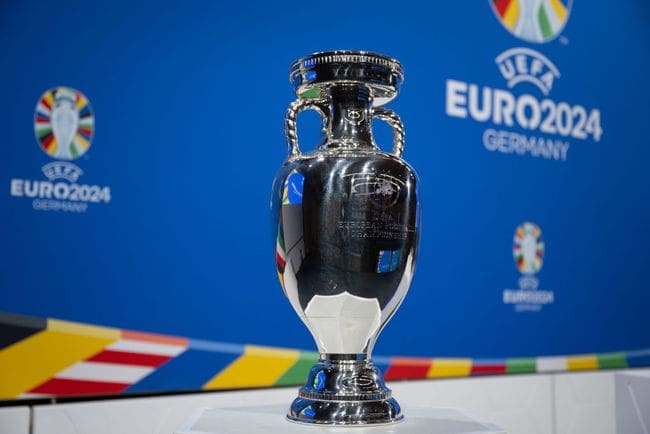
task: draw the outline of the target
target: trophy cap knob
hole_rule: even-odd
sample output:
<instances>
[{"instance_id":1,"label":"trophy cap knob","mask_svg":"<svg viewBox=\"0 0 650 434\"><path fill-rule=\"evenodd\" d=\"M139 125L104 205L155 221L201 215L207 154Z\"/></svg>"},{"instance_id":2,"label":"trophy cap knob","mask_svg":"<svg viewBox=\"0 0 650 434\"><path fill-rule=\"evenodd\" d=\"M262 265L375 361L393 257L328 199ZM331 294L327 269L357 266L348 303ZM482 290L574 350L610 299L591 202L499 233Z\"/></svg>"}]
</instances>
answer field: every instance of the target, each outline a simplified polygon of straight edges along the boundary
<instances>
[{"instance_id":1,"label":"trophy cap knob","mask_svg":"<svg viewBox=\"0 0 650 434\"><path fill-rule=\"evenodd\" d=\"M403 67L400 62L385 55L366 51L344 50L318 52L294 61L290 68L290 80L298 96L303 96L304 93L314 89L322 90L337 84L366 84L373 96L375 106L379 106L387 103L396 97L404 77Z\"/></svg>"}]
</instances>

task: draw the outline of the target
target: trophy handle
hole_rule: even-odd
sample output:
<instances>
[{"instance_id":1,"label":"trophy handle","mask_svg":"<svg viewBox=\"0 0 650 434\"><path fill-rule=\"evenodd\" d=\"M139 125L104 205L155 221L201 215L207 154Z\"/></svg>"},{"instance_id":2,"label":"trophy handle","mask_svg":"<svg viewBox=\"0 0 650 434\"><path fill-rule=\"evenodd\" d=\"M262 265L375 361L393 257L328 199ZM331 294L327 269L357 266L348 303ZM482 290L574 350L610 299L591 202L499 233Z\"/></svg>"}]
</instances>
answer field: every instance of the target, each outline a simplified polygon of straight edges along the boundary
<instances>
[{"instance_id":1,"label":"trophy handle","mask_svg":"<svg viewBox=\"0 0 650 434\"><path fill-rule=\"evenodd\" d=\"M289 158L297 157L301 154L298 142L296 121L297 123L297 117L300 112L311 109L319 113L323 119L322 129L325 133L327 130L327 124L328 118L327 114L329 103L327 99L321 98L306 98L293 101L288 108L285 117L285 133L287 142Z\"/></svg>"},{"instance_id":2,"label":"trophy handle","mask_svg":"<svg viewBox=\"0 0 650 434\"><path fill-rule=\"evenodd\" d=\"M404 126L398 114L393 111L393 110L381 107L375 107L372 113L373 118L377 118L386 122L393 128L393 154L399 157L402 157L404 145L405 132L404 131Z\"/></svg>"}]
</instances>

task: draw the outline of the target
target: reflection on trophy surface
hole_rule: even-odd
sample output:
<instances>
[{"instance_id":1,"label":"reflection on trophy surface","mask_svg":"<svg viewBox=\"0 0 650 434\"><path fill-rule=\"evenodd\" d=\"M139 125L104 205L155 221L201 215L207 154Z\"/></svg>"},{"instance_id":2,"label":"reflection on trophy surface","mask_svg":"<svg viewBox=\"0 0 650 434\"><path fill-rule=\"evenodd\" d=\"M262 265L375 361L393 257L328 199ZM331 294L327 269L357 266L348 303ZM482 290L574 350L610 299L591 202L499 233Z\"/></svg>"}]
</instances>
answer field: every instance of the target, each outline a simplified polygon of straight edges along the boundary
<instances>
[{"instance_id":1,"label":"reflection on trophy surface","mask_svg":"<svg viewBox=\"0 0 650 434\"><path fill-rule=\"evenodd\" d=\"M289 76L299 97L286 112L286 132L289 145L289 156L275 178L272 194L272 214L277 232L275 254L279 278L286 296L315 339L322 359L311 369L306 383L290 407L288 418L297 422L346 425L388 423L402 420L402 412L370 358L377 337L406 295L413 276L418 245L419 211L416 173L401 157L404 144L404 130L398 115L391 110L381 107L395 97L403 80L403 71L398 61L379 54L356 51L334 51L314 54L293 63ZM302 153L297 145L296 120L299 112L308 109L317 110L324 118L322 141L316 150ZM382 152L372 138L372 119L385 120L394 130L393 152Z\"/></svg>"}]
</instances>

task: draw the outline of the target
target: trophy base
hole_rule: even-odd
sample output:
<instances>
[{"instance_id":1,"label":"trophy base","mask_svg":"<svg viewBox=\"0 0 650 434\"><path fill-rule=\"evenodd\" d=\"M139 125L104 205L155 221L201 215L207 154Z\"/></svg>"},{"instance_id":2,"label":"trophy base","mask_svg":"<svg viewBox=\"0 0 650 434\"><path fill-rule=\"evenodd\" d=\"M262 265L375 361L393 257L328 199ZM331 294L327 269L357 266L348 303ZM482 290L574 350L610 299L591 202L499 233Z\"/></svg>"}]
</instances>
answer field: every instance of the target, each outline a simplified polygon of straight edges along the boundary
<instances>
[{"instance_id":1,"label":"trophy base","mask_svg":"<svg viewBox=\"0 0 650 434\"><path fill-rule=\"evenodd\" d=\"M380 401L325 401L311 400L298 397L293 402L287 415L287 419L293 422L309 424L334 425L375 425L390 424L401 421L404 417L397 401L393 398Z\"/></svg>"},{"instance_id":2,"label":"trophy base","mask_svg":"<svg viewBox=\"0 0 650 434\"><path fill-rule=\"evenodd\" d=\"M308 424L335 425L366 425L389 424L398 422L404 418L400 406L391 395L391 391L385 385L380 372L371 361L367 361L364 355L323 355L322 359L311 368L306 384L299 391L299 395L292 403L287 416L290 421Z\"/></svg>"}]
</instances>

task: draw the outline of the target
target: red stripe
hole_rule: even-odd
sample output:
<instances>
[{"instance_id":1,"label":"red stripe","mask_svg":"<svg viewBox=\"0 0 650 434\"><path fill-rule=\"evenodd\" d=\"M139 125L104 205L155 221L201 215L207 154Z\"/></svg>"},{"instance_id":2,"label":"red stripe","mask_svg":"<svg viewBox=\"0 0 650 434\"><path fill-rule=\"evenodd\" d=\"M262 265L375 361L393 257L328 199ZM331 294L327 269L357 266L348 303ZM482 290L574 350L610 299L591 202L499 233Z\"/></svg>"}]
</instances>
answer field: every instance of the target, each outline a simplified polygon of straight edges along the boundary
<instances>
[{"instance_id":1,"label":"red stripe","mask_svg":"<svg viewBox=\"0 0 650 434\"><path fill-rule=\"evenodd\" d=\"M105 350L87 359L88 361L99 362L114 363L132 365L142 366L157 367L163 364L171 358L170 356L135 353L109 350Z\"/></svg>"},{"instance_id":2,"label":"red stripe","mask_svg":"<svg viewBox=\"0 0 650 434\"><path fill-rule=\"evenodd\" d=\"M49 119L41 116L39 116L36 118L36 122L39 123L45 123L49 122Z\"/></svg>"},{"instance_id":3,"label":"red stripe","mask_svg":"<svg viewBox=\"0 0 650 434\"><path fill-rule=\"evenodd\" d=\"M278 265L282 268L284 268L286 264L286 262L280 255L276 250L276 261Z\"/></svg>"},{"instance_id":4,"label":"red stripe","mask_svg":"<svg viewBox=\"0 0 650 434\"><path fill-rule=\"evenodd\" d=\"M42 144L45 149L49 149L51 145L54 138L55 137L51 134L50 134L43 140Z\"/></svg>"},{"instance_id":5,"label":"red stripe","mask_svg":"<svg viewBox=\"0 0 650 434\"><path fill-rule=\"evenodd\" d=\"M506 365L473 365L471 371L471 375L485 375L502 374L506 374Z\"/></svg>"},{"instance_id":6,"label":"red stripe","mask_svg":"<svg viewBox=\"0 0 650 434\"><path fill-rule=\"evenodd\" d=\"M503 17L509 5L511 0L494 0L494 4L497 11L499 13L500 17Z\"/></svg>"},{"instance_id":7,"label":"red stripe","mask_svg":"<svg viewBox=\"0 0 650 434\"><path fill-rule=\"evenodd\" d=\"M128 384L105 382L78 380L52 378L29 392L34 393L41 393L60 396L74 395L101 394L120 393L131 385Z\"/></svg>"},{"instance_id":8,"label":"red stripe","mask_svg":"<svg viewBox=\"0 0 650 434\"><path fill-rule=\"evenodd\" d=\"M79 126L78 131L83 133L87 135L88 136L90 136L92 132L90 129L82 127L80 127Z\"/></svg>"},{"instance_id":9,"label":"red stripe","mask_svg":"<svg viewBox=\"0 0 650 434\"><path fill-rule=\"evenodd\" d=\"M393 380L412 379L422 379L427 378L427 373L431 366L432 362L430 359L407 359L393 358L392 362L385 374L385 380L389 381Z\"/></svg>"},{"instance_id":10,"label":"red stripe","mask_svg":"<svg viewBox=\"0 0 650 434\"><path fill-rule=\"evenodd\" d=\"M42 98L41 101L41 103L49 109L51 109L51 106L46 99L47 98Z\"/></svg>"}]
</instances>

